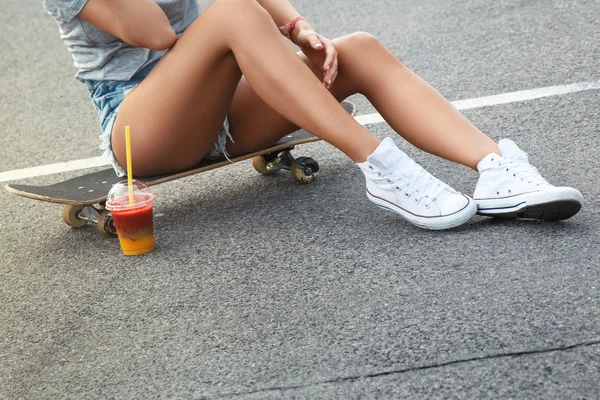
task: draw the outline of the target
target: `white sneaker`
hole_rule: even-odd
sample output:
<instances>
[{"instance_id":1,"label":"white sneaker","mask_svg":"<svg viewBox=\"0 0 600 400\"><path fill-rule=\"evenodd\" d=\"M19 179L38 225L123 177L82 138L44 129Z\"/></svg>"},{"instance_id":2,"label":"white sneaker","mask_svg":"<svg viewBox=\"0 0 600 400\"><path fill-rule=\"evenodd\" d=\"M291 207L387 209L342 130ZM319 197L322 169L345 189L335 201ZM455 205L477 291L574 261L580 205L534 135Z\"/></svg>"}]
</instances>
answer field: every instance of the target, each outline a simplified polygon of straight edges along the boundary
<instances>
[{"instance_id":1,"label":"white sneaker","mask_svg":"<svg viewBox=\"0 0 600 400\"><path fill-rule=\"evenodd\" d=\"M398 149L391 138L385 138L366 162L358 164L366 178L366 192L369 200L384 209L395 212L408 221L422 228L433 230L449 229L463 224L473 217L477 211L476 206L472 199L467 196L456 191L431 175L404 153Z\"/></svg>"},{"instance_id":2,"label":"white sneaker","mask_svg":"<svg viewBox=\"0 0 600 400\"><path fill-rule=\"evenodd\" d=\"M478 165L480 176L473 196L478 208L478 214L492 216L508 218L530 218L554 221L567 219L578 213L582 206L583 196L578 190L570 187L556 187L548 183L530 163L526 153L519 149L513 141L508 139L501 139L498 144L503 156L492 153L485 157Z\"/></svg>"}]
</instances>

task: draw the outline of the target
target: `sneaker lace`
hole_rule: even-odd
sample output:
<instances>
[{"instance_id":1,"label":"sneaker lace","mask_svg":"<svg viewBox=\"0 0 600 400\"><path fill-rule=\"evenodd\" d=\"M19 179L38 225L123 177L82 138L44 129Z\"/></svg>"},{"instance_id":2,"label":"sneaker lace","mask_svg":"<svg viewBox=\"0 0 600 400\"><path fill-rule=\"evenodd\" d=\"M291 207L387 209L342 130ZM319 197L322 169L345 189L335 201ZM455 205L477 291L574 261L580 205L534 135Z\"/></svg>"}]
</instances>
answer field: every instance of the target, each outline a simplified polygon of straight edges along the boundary
<instances>
[{"instance_id":1,"label":"sneaker lace","mask_svg":"<svg viewBox=\"0 0 600 400\"><path fill-rule=\"evenodd\" d=\"M433 176L414 161L410 160L410 163L400 163L388 170L380 173L381 178L386 176L389 184L395 184L395 189L398 191L405 189L405 196L409 198L413 197L417 203L425 199L425 204L428 208L432 203L448 186Z\"/></svg>"},{"instance_id":2,"label":"sneaker lace","mask_svg":"<svg viewBox=\"0 0 600 400\"><path fill-rule=\"evenodd\" d=\"M504 160L499 163L500 167L504 168L507 172L512 173L514 177L518 178L522 181L525 181L531 184L543 185L547 185L549 184L541 175L535 167L527 162L518 160Z\"/></svg>"}]
</instances>

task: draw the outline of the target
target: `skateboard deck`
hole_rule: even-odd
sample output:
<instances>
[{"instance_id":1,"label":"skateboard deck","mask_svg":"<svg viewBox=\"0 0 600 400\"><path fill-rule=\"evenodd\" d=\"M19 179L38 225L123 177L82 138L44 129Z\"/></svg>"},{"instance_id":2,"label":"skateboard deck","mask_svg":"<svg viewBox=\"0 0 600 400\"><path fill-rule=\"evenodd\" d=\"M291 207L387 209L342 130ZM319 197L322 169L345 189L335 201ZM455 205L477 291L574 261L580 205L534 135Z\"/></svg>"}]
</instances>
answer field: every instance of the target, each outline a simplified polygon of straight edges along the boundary
<instances>
[{"instance_id":1,"label":"skateboard deck","mask_svg":"<svg viewBox=\"0 0 600 400\"><path fill-rule=\"evenodd\" d=\"M20 184L6 184L6 190L12 194L40 201L63 204L63 220L72 227L84 227L88 222L97 223L100 231L106 234L114 234L114 228L109 213L104 210L104 202L112 186L125 178L117 176L112 168L90 173L74 178L44 186ZM290 170L293 179L301 183L311 183L318 174L319 168L317 161L307 157L294 158L290 152L295 146L320 140L315 136L303 130L299 130L284 137L273 146L254 152L234 157L229 160L222 158L213 160L205 159L196 167L176 173L151 177L134 177L150 186L167 182L222 167L245 160L252 159L254 169L263 174L269 174L282 170ZM356 115L356 107L352 102L344 101L340 104L352 116Z\"/></svg>"}]
</instances>

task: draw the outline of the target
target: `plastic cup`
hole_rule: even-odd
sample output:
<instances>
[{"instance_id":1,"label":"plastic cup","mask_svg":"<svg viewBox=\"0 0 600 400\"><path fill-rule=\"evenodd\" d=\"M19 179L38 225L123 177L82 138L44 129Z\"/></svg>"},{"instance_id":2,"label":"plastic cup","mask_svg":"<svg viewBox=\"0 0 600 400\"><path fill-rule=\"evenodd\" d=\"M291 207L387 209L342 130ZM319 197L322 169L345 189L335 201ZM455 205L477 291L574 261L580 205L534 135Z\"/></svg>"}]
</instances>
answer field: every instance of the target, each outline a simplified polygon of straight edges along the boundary
<instances>
[{"instance_id":1,"label":"plastic cup","mask_svg":"<svg viewBox=\"0 0 600 400\"><path fill-rule=\"evenodd\" d=\"M123 254L129 256L139 255L148 253L154 250L153 215L153 201L154 197L147 185L140 181L136 180L132 180L133 192L133 204L129 200L129 186L127 180L123 180L113 186L107 197L106 208L111 211Z\"/></svg>"}]
</instances>

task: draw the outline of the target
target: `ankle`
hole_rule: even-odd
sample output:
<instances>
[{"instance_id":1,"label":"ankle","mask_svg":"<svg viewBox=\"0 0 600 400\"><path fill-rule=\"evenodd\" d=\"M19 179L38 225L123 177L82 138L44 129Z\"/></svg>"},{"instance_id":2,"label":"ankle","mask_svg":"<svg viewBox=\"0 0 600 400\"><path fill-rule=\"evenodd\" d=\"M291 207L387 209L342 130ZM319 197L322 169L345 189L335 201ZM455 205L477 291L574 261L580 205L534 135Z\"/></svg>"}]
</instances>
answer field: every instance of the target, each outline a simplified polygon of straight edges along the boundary
<instances>
[{"instance_id":1,"label":"ankle","mask_svg":"<svg viewBox=\"0 0 600 400\"><path fill-rule=\"evenodd\" d=\"M502 153L497 143L490 140L489 144L478 151L476 156L468 163L466 165L476 171L480 171L480 165L486 158L492 154L495 154L502 157Z\"/></svg>"},{"instance_id":2,"label":"ankle","mask_svg":"<svg viewBox=\"0 0 600 400\"><path fill-rule=\"evenodd\" d=\"M376 137L377 145L364 159L364 161L357 162L358 166L363 170L371 166L381 171L390 169L402 160L406 158L406 156L395 144L391 138L386 138L380 141Z\"/></svg>"},{"instance_id":3,"label":"ankle","mask_svg":"<svg viewBox=\"0 0 600 400\"><path fill-rule=\"evenodd\" d=\"M355 146L354 153L348 155L353 161L360 165L365 163L372 156L377 152L381 145L382 141L372 135L371 138L367 138L362 144Z\"/></svg>"}]
</instances>

